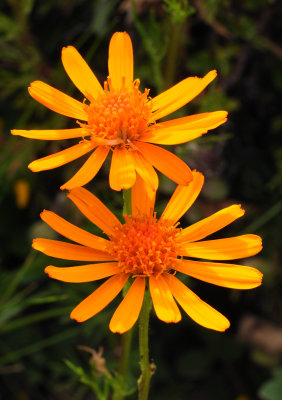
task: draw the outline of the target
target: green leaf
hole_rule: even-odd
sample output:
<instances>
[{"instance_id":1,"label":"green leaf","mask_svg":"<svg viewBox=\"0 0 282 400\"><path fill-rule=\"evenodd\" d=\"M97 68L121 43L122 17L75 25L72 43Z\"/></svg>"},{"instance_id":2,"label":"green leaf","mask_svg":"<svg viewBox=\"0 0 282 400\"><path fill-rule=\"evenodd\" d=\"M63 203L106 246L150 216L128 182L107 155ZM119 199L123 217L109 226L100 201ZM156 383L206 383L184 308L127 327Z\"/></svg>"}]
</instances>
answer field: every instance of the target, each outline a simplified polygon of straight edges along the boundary
<instances>
[{"instance_id":1,"label":"green leaf","mask_svg":"<svg viewBox=\"0 0 282 400\"><path fill-rule=\"evenodd\" d=\"M274 371L274 375L273 378L263 384L259 391L259 395L261 399L266 400L281 400L282 388L282 366Z\"/></svg>"},{"instance_id":2,"label":"green leaf","mask_svg":"<svg viewBox=\"0 0 282 400\"><path fill-rule=\"evenodd\" d=\"M34 0L25 0L23 1L22 2L22 6L23 12L25 15L29 15L31 12L34 4Z\"/></svg>"}]
</instances>

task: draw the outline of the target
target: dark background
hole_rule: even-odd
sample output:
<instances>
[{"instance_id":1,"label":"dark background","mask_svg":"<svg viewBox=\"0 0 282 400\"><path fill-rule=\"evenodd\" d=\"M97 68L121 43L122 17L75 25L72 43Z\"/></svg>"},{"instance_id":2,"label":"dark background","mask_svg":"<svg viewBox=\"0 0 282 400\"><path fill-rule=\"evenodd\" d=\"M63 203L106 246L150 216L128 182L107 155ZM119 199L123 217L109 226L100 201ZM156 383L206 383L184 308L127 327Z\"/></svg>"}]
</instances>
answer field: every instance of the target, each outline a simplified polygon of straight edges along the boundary
<instances>
[{"instance_id":1,"label":"dark background","mask_svg":"<svg viewBox=\"0 0 282 400\"><path fill-rule=\"evenodd\" d=\"M245 233L254 233L263 236L264 249L260 254L242 262L260 269L265 274L262 287L248 291L237 291L214 286L191 279L186 283L203 299L226 315L231 320L231 328L225 333L213 332L198 326L183 313L183 319L178 325L166 325L152 315L150 332L151 356L157 365L157 371L152 380L151 399L236 400L263 399L278 400L282 398L282 371L281 367L282 337L281 257L282 189L281 107L282 85L282 2L273 0L195 0L188 3L180 0L144 1L63 0L33 1L8 0L0 2L0 244L0 388L0 399L35 400L95 399L93 393L66 364L67 360L89 372L89 355L78 349L76 345L85 345L97 350L102 344L109 371L117 368L122 338L109 332L108 323L118 300L114 302L96 317L80 326L69 319L70 310L92 291L96 284L67 284L50 280L43 272L46 264L65 265L29 249L33 237L54 237L54 233L40 221L39 214L44 208L50 209L76 224L93 230L59 190L59 186L69 178L84 160L79 160L52 171L33 173L27 169L28 162L63 149L67 143L30 140L9 135L10 129L47 129L72 127L71 119L53 113L29 97L27 88L32 80L42 80L82 101L81 96L69 80L60 61L61 47L73 44L86 59L101 82L106 78L108 45L113 32L127 30L133 41L136 77L141 79L142 88L150 87L152 96L188 76L202 76L212 69L218 69L218 78L195 100L177 112L176 116L223 109L230 112L228 122L202 138L170 149L180 156L191 167L203 172L206 178L203 191L197 202L182 220L184 226L233 203L241 203L247 212L245 217L223 231L222 235L230 236ZM120 216L122 206L121 194L109 190L107 162L97 177L87 187ZM135 328L129 378L132 386L139 375L137 329ZM158 210L162 209L176 185L160 175L161 183L158 195Z\"/></svg>"}]
</instances>

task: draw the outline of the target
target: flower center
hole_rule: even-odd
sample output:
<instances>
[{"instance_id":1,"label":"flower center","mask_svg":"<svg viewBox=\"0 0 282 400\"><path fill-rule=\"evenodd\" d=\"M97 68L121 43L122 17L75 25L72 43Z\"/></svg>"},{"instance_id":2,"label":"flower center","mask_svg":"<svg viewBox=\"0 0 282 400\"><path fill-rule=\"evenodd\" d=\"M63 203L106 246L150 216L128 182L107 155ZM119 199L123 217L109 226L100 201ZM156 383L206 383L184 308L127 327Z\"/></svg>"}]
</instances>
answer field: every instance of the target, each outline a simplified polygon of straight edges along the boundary
<instances>
[{"instance_id":1,"label":"flower center","mask_svg":"<svg viewBox=\"0 0 282 400\"><path fill-rule=\"evenodd\" d=\"M111 245L110 252L118 262L122 272L132 274L135 276L157 276L165 271L169 271L176 263L179 247L176 240L176 236L179 230L176 226L171 226L168 221L157 220L155 216L145 216L131 217L125 216L126 222L123 226L116 227L115 235L111 239Z\"/></svg>"},{"instance_id":2,"label":"flower center","mask_svg":"<svg viewBox=\"0 0 282 400\"><path fill-rule=\"evenodd\" d=\"M104 93L100 94L97 99L90 99L90 105L84 104L85 111L88 115L88 124L79 123L87 132L85 136L90 136L92 141L113 145L124 143L127 144L134 140L138 139L142 133L146 131L152 119L151 105L148 98L149 90L145 89L144 93L139 91L140 80L134 81L130 87L123 87L118 90L112 88L110 77L104 84Z\"/></svg>"}]
</instances>

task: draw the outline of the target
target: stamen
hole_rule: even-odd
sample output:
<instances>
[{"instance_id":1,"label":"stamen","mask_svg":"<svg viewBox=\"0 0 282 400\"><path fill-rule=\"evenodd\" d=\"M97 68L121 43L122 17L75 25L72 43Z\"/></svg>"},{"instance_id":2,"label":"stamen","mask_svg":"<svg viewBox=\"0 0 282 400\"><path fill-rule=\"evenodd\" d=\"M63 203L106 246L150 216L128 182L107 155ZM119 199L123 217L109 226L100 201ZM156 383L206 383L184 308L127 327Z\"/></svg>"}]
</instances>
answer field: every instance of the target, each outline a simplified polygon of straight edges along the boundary
<instances>
[{"instance_id":1,"label":"stamen","mask_svg":"<svg viewBox=\"0 0 282 400\"><path fill-rule=\"evenodd\" d=\"M150 122L152 119L152 106L148 99L149 90L147 88L143 93L139 91L140 82L138 78L128 87L125 86L125 78L122 78L122 88L119 90L113 88L110 76L104 83L104 92L99 95L97 99L92 99L89 105L84 102L84 109L88 115L88 119L87 123L78 122L80 126L88 132L85 136L90 136L93 143L98 143L113 146L118 146L122 144L128 144L137 139L149 129Z\"/></svg>"},{"instance_id":2,"label":"stamen","mask_svg":"<svg viewBox=\"0 0 282 400\"><path fill-rule=\"evenodd\" d=\"M149 276L153 275L157 277L165 271L169 271L176 263L179 250L179 246L175 239L178 232L178 229L170 225L168 221L157 220L155 215L147 216L129 217L125 215L125 224L116 228L115 233L111 239L111 244L108 250L118 262L122 272L131 274L134 276Z\"/></svg>"}]
</instances>

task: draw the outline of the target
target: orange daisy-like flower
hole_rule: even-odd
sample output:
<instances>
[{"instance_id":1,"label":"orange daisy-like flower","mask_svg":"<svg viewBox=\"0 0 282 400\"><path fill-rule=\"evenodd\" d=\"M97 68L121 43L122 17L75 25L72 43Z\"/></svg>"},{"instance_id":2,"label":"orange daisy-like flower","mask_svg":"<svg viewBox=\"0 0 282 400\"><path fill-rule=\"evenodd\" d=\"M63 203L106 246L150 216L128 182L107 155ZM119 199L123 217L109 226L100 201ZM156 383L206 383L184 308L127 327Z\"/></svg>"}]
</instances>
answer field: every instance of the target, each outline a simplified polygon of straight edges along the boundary
<instances>
[{"instance_id":1,"label":"orange daisy-like flower","mask_svg":"<svg viewBox=\"0 0 282 400\"><path fill-rule=\"evenodd\" d=\"M91 264L61 268L49 265L44 271L52 278L67 282L89 282L112 276L72 311L71 317L79 322L85 321L99 312L115 298L130 278L133 282L128 292L114 313L110 322L110 329L114 332L122 333L130 329L138 318L141 309L147 279L154 308L158 318L168 323L180 321L181 315L175 299L188 315L200 325L214 330L223 331L229 327L229 321L221 314L199 298L175 276L175 271L220 286L239 289L249 289L261 285L262 274L256 268L225 263L195 261L194 258L223 261L252 256L262 249L261 237L249 234L216 240L201 240L226 226L245 213L239 205L232 205L184 229L180 229L177 222L195 201L202 187L204 178L199 172L193 171L193 182L187 186L178 186L158 221L154 212L155 192L145 190L143 181L138 175L136 183L132 189L132 216L126 216L123 225L102 202L84 188L75 188L67 195L87 218L105 232L109 240L96 236L77 227L50 211L43 211L41 218L56 231L77 244L41 238L35 239L33 243L34 248L50 256L70 260L96 262Z\"/></svg>"},{"instance_id":2,"label":"orange daisy-like flower","mask_svg":"<svg viewBox=\"0 0 282 400\"><path fill-rule=\"evenodd\" d=\"M186 104L203 91L208 84L216 77L216 71L211 71L204 78L189 77L154 98L150 99L148 88L143 93L139 89L140 80L133 80L133 52L131 39L126 32L116 32L110 40L108 65L109 75L102 88L96 77L82 57L74 47L70 46L62 49L62 63L69 77L86 98L80 102L41 81L32 82L28 92L36 100L57 113L76 119L79 127L73 129L51 130L13 130L12 134L34 139L49 140L56 140L74 138L83 138L79 143L59 152L32 162L28 167L35 172L56 168L91 152L90 157L70 180L60 188L69 190L84 185L94 178L111 150L112 156L109 180L111 188L115 190L127 189L134 185L137 174L155 190L158 185L158 178L154 167L178 184L187 185L192 179L191 169L176 156L155 144L172 145L187 142L226 122L227 112L219 111L188 116L161 123L155 122Z\"/></svg>"}]
</instances>

